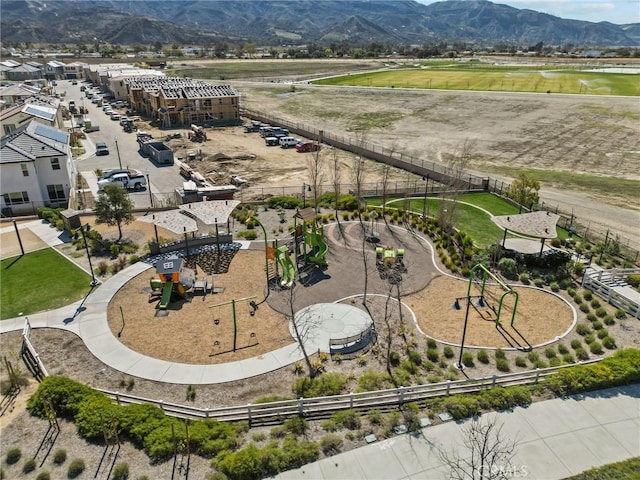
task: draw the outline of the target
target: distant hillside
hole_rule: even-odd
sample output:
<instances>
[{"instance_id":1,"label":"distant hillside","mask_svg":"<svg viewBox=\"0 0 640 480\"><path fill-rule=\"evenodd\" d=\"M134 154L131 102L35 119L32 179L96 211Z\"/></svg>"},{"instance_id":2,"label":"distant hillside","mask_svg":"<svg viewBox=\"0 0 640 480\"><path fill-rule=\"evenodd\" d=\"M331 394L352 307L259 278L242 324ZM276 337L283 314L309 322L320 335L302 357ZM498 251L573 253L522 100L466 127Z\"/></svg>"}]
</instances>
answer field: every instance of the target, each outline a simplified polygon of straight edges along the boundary
<instances>
[{"instance_id":1,"label":"distant hillside","mask_svg":"<svg viewBox=\"0 0 640 480\"><path fill-rule=\"evenodd\" d=\"M326 44L343 42L350 45L363 45L373 42L397 44L422 44L437 41L456 41L487 45L498 44L533 45L539 42L549 45L575 44L585 46L640 46L640 24L616 25L606 22L597 23L564 19L530 10L516 8L486 1L448 1L425 5L412 0L307 0L285 1L194 0L174 1L152 0L2 0L0 4L2 41L61 43L92 43L96 41L119 44L149 44L154 42L203 45L223 40L251 41L263 45L322 43Z\"/></svg>"}]
</instances>

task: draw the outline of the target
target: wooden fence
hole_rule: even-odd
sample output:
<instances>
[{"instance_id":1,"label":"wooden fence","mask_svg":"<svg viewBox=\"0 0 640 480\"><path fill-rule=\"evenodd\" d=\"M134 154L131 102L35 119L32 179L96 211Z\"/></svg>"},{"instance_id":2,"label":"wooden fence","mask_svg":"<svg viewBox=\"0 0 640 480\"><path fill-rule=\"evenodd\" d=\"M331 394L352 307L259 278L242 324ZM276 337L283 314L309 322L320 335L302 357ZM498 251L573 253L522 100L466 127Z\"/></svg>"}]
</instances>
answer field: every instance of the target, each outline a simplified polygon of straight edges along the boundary
<instances>
[{"instance_id":1,"label":"wooden fence","mask_svg":"<svg viewBox=\"0 0 640 480\"><path fill-rule=\"evenodd\" d=\"M48 375L48 373L41 359L30 341L29 337L31 332L31 326L27 317L23 329L22 338L21 355L27 367L37 380L40 381Z\"/></svg>"},{"instance_id":2,"label":"wooden fence","mask_svg":"<svg viewBox=\"0 0 640 480\"><path fill-rule=\"evenodd\" d=\"M246 421L251 425L280 423L289 417L300 416L309 419L325 418L338 411L346 409L365 410L376 408L393 408L409 402L419 402L431 398L446 396L461 393L472 393L499 386L503 387L507 386L536 384L542 379L572 365L566 365L529 371L497 375L475 379L462 380L395 388L390 389L323 397L303 398L266 403L214 408L203 408L171 403L105 390L99 390L121 405L147 403L158 406L168 415L181 418L196 419L211 418L220 421ZM598 362L598 359L579 363L588 364Z\"/></svg>"},{"instance_id":3,"label":"wooden fence","mask_svg":"<svg viewBox=\"0 0 640 480\"><path fill-rule=\"evenodd\" d=\"M596 270L592 268L587 268L582 283L583 287L592 291L612 305L623 310L636 319L640 318L640 305L637 299L640 296L634 288L626 284L625 280L628 275L634 274L638 274L640 270L636 268L624 269Z\"/></svg>"}]
</instances>

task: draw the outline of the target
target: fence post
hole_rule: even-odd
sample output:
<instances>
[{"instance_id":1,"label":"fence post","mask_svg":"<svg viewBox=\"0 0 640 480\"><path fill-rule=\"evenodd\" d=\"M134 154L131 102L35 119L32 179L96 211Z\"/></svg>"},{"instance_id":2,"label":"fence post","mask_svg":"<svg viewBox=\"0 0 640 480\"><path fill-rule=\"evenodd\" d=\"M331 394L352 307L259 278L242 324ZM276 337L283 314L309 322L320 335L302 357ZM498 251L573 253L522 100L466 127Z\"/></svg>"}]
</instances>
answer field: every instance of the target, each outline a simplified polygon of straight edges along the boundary
<instances>
[{"instance_id":1,"label":"fence post","mask_svg":"<svg viewBox=\"0 0 640 480\"><path fill-rule=\"evenodd\" d=\"M447 384L446 395L449 396L450 394L450 390L451 380L447 380Z\"/></svg>"},{"instance_id":2,"label":"fence post","mask_svg":"<svg viewBox=\"0 0 640 480\"><path fill-rule=\"evenodd\" d=\"M205 418L209 418L210 412L209 408L207 407L205 407Z\"/></svg>"},{"instance_id":3,"label":"fence post","mask_svg":"<svg viewBox=\"0 0 640 480\"><path fill-rule=\"evenodd\" d=\"M539 380L540 373L540 369L538 368L536 368L536 370L535 383L537 384Z\"/></svg>"},{"instance_id":4,"label":"fence post","mask_svg":"<svg viewBox=\"0 0 640 480\"><path fill-rule=\"evenodd\" d=\"M165 411L164 406L164 400L160 400L159 403L159 405L163 412Z\"/></svg>"},{"instance_id":5,"label":"fence post","mask_svg":"<svg viewBox=\"0 0 640 480\"><path fill-rule=\"evenodd\" d=\"M247 414L249 426L251 429L252 423L252 416L251 403L247 404Z\"/></svg>"},{"instance_id":6,"label":"fence post","mask_svg":"<svg viewBox=\"0 0 640 480\"><path fill-rule=\"evenodd\" d=\"M298 413L300 417L304 417L304 398L302 397L301 396L298 400Z\"/></svg>"},{"instance_id":7,"label":"fence post","mask_svg":"<svg viewBox=\"0 0 640 480\"><path fill-rule=\"evenodd\" d=\"M116 401L117 404L120 405L120 394L117 390L115 393Z\"/></svg>"},{"instance_id":8,"label":"fence post","mask_svg":"<svg viewBox=\"0 0 640 480\"><path fill-rule=\"evenodd\" d=\"M353 392L350 392L349 394L350 398L349 396L350 405L350 409L353 409Z\"/></svg>"}]
</instances>

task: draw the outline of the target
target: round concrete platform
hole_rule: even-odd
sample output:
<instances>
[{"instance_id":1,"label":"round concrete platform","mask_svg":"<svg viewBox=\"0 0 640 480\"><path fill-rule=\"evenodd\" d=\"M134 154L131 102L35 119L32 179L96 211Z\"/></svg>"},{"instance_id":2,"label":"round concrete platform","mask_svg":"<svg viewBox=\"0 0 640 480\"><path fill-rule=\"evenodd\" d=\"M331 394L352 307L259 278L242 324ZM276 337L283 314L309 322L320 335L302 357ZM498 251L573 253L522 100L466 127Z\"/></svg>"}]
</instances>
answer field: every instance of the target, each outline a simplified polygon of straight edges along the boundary
<instances>
[{"instance_id":1,"label":"round concrete platform","mask_svg":"<svg viewBox=\"0 0 640 480\"><path fill-rule=\"evenodd\" d=\"M367 312L359 308L350 305L334 303L319 303L305 307L295 314L294 320L303 339L308 354L318 350L329 353L329 345L330 339L344 338L360 334L366 330L372 325L373 321ZM293 338L296 338L294 326L290 321L289 329Z\"/></svg>"}]
</instances>

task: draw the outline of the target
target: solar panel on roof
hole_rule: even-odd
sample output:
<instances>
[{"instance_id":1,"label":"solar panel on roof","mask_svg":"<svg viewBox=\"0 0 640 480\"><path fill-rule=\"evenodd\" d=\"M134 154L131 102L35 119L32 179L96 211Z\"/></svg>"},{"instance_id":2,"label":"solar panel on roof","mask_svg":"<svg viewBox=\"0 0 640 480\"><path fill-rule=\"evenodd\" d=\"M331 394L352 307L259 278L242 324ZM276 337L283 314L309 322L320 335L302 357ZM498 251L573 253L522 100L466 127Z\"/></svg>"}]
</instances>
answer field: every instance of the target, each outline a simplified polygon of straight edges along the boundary
<instances>
[{"instance_id":1,"label":"solar panel on roof","mask_svg":"<svg viewBox=\"0 0 640 480\"><path fill-rule=\"evenodd\" d=\"M39 124L35 127L34 132L36 134L48 138L61 143L65 144L67 143L68 135L67 133L51 128L41 124Z\"/></svg>"},{"instance_id":2,"label":"solar panel on roof","mask_svg":"<svg viewBox=\"0 0 640 480\"><path fill-rule=\"evenodd\" d=\"M25 112L31 115L43 117L52 120L55 118L55 114L46 111L33 106L27 106L25 110Z\"/></svg>"}]
</instances>

